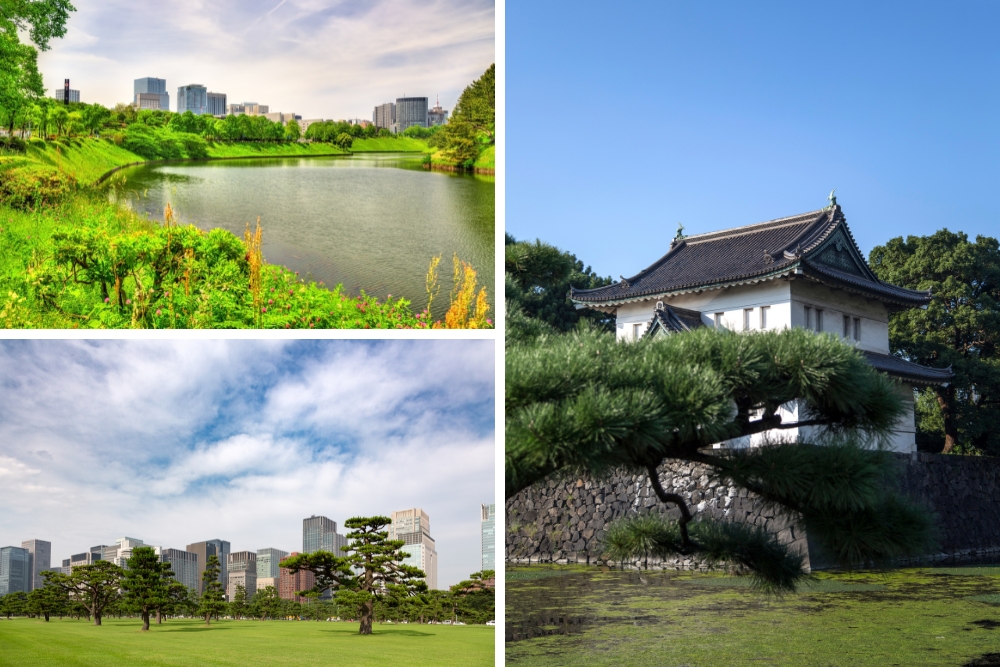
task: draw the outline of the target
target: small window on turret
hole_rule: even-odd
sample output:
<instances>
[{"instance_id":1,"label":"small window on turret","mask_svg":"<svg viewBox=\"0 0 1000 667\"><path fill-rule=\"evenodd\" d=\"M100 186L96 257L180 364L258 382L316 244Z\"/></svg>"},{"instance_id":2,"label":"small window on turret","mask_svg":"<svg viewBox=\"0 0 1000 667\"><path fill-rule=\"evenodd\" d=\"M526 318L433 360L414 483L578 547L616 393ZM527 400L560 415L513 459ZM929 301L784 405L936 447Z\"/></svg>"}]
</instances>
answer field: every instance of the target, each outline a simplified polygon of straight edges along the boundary
<instances>
[{"instance_id":1,"label":"small window on turret","mask_svg":"<svg viewBox=\"0 0 1000 667\"><path fill-rule=\"evenodd\" d=\"M823 315L824 311L821 309L816 309L816 325L815 329L818 333L823 331Z\"/></svg>"},{"instance_id":2,"label":"small window on turret","mask_svg":"<svg viewBox=\"0 0 1000 667\"><path fill-rule=\"evenodd\" d=\"M766 330L768 326L768 317L770 306L762 306L760 310L760 330Z\"/></svg>"},{"instance_id":3,"label":"small window on turret","mask_svg":"<svg viewBox=\"0 0 1000 667\"><path fill-rule=\"evenodd\" d=\"M854 318L853 322L854 334L854 340L859 341L861 340L861 318Z\"/></svg>"},{"instance_id":4,"label":"small window on turret","mask_svg":"<svg viewBox=\"0 0 1000 667\"><path fill-rule=\"evenodd\" d=\"M843 338L850 338L851 330L851 320L850 316L844 315L843 318Z\"/></svg>"},{"instance_id":5,"label":"small window on turret","mask_svg":"<svg viewBox=\"0 0 1000 667\"><path fill-rule=\"evenodd\" d=\"M714 313L714 324L716 329L721 329L723 326L723 321L724 313Z\"/></svg>"},{"instance_id":6,"label":"small window on turret","mask_svg":"<svg viewBox=\"0 0 1000 667\"><path fill-rule=\"evenodd\" d=\"M812 329L812 310L811 306L804 306L805 322L805 329Z\"/></svg>"}]
</instances>

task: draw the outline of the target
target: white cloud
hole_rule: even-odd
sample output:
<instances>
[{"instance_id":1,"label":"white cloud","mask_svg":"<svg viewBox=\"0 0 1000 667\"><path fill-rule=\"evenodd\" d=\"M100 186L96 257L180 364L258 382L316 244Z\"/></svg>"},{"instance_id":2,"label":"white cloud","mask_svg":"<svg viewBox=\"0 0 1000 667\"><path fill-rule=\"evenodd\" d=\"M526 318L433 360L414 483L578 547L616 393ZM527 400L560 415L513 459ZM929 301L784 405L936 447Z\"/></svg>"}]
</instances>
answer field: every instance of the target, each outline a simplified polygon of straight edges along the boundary
<instances>
[{"instance_id":1,"label":"white cloud","mask_svg":"<svg viewBox=\"0 0 1000 667\"><path fill-rule=\"evenodd\" d=\"M441 586L458 581L479 567L479 504L494 498L493 341L418 341L376 344L341 341L289 343L250 341L114 341L101 342L13 341L0 344L0 485L9 490L0 543L13 544L32 538L52 540L54 559L127 535L172 548L215 537L231 541L235 550L275 547L289 551L301 549L301 519L316 513L343 523L349 516L381 514L418 505L428 512L439 553Z\"/></svg>"},{"instance_id":2,"label":"white cloud","mask_svg":"<svg viewBox=\"0 0 1000 667\"><path fill-rule=\"evenodd\" d=\"M173 100L178 86L198 82L227 95L230 102L257 101L277 110L300 113L307 118L369 118L375 105L406 95L440 96L443 105L450 109L463 89L495 61L495 4L490 0L226 0L211 3L188 0L174 0L168 5L146 1L76 0L66 39L53 41L51 51L41 54L39 63L49 89L58 87L67 76L84 100L108 105L131 100L133 79L149 76L165 78Z\"/></svg>"}]
</instances>

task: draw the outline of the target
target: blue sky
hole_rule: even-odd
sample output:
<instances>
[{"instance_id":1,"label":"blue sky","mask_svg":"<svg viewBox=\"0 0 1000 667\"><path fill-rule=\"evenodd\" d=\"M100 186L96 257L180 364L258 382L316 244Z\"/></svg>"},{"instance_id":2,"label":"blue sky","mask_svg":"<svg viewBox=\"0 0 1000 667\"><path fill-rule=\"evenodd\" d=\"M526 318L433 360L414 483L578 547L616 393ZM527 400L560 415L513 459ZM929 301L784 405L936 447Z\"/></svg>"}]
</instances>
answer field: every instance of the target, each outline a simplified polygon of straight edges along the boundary
<instances>
[{"instance_id":1,"label":"blue sky","mask_svg":"<svg viewBox=\"0 0 1000 667\"><path fill-rule=\"evenodd\" d=\"M421 506L428 513L439 556L439 586L450 586L480 568L479 506L494 499L494 345L492 341L306 342L260 341L38 341L0 341L0 486L5 492L0 547L34 538L52 541L54 561L127 535L154 545L177 548L206 539L229 539L234 551L275 547L286 551L301 550L301 520L311 515L325 515L341 525L347 518Z\"/></svg>"},{"instance_id":2,"label":"blue sky","mask_svg":"<svg viewBox=\"0 0 1000 667\"><path fill-rule=\"evenodd\" d=\"M168 3L145 0L72 0L78 10L71 15L65 39L52 41L52 50L41 55L39 62L48 90L61 86L67 76L84 101L109 105L132 100L134 79L148 76L166 79L172 110L176 110L176 88L197 82L216 92L226 93L230 102L251 101L269 105L272 111L297 112L305 118L371 118L373 106L406 95L439 96L444 107L451 109L461 91L494 61L494 0L194 0L172 0Z\"/></svg>"},{"instance_id":3,"label":"blue sky","mask_svg":"<svg viewBox=\"0 0 1000 667\"><path fill-rule=\"evenodd\" d=\"M898 235L926 235L943 228L1000 237L997 189L1000 173L1000 49L994 32L1000 23L1000 4L993 2L928 3L674 2L595 3L509 1L506 6L507 231L519 238L541 238L573 252L602 275L633 275L665 253L680 221L689 235L820 209L833 187L863 252Z\"/></svg>"}]
</instances>

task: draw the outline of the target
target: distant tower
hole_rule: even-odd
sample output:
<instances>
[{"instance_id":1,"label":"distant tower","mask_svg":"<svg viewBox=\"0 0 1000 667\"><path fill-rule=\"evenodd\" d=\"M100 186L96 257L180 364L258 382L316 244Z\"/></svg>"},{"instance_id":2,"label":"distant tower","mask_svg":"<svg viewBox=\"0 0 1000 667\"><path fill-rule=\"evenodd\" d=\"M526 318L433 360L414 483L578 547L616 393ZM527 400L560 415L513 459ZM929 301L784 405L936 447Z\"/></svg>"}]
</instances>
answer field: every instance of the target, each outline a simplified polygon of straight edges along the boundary
<instances>
[{"instance_id":1,"label":"distant tower","mask_svg":"<svg viewBox=\"0 0 1000 667\"><path fill-rule=\"evenodd\" d=\"M70 79L66 78L64 82L64 104L68 106L70 99Z\"/></svg>"}]
</instances>

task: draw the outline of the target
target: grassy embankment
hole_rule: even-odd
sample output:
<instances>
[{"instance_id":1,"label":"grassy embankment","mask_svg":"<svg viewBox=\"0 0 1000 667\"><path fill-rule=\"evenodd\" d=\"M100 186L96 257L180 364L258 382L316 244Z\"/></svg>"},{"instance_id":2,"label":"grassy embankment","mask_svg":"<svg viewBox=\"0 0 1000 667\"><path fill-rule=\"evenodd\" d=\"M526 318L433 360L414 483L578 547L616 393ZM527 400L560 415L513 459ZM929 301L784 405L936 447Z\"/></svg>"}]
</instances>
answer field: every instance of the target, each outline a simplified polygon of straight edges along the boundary
<instances>
[{"instance_id":1,"label":"grassy embankment","mask_svg":"<svg viewBox=\"0 0 1000 667\"><path fill-rule=\"evenodd\" d=\"M38 619L0 620L0 666L127 665L138 667L202 665L206 666L289 665L314 666L336 664L381 667L389 656L395 656L396 663L415 666L474 667L494 664L494 629L482 626L408 625L376 625L371 636L359 636L357 622L219 621L206 628L202 620L172 619L161 625L153 624L149 632L140 632L141 622L136 619L104 619L100 628L82 620L54 619L47 623Z\"/></svg>"},{"instance_id":2,"label":"grassy embankment","mask_svg":"<svg viewBox=\"0 0 1000 667\"><path fill-rule=\"evenodd\" d=\"M744 581L717 574L606 571L580 566L536 566L507 569L506 631L524 632L534 637L506 643L506 664L527 667L561 665L633 667L747 665L878 667L890 666L1000 664L971 662L1000 648L1000 568L913 568L887 572L819 573L811 586L780 599L766 599L751 591Z\"/></svg>"},{"instance_id":3,"label":"grassy embankment","mask_svg":"<svg viewBox=\"0 0 1000 667\"><path fill-rule=\"evenodd\" d=\"M109 170L143 159L105 140L81 139L30 146L25 156L0 156L0 186L8 169L41 167L59 175L70 175L84 187L63 195L54 206L37 205L31 210L0 204L0 328L130 328L427 328L427 314L415 311L405 299L382 302L368 296L352 297L318 283L305 283L285 268L264 263L259 251L251 253L246 242L223 230L204 233L191 226L161 226L108 202L104 195L87 186ZM330 144L215 144L212 149L217 157L307 155L332 150ZM410 150L424 142L388 139L358 147L369 150ZM487 325L484 314L476 325Z\"/></svg>"},{"instance_id":4,"label":"grassy embankment","mask_svg":"<svg viewBox=\"0 0 1000 667\"><path fill-rule=\"evenodd\" d=\"M483 149L471 167L475 173L487 175L493 175L495 172L495 145L489 145ZM446 158L440 149L431 154L431 169L453 170L457 170L459 166L455 162Z\"/></svg>"}]
</instances>

